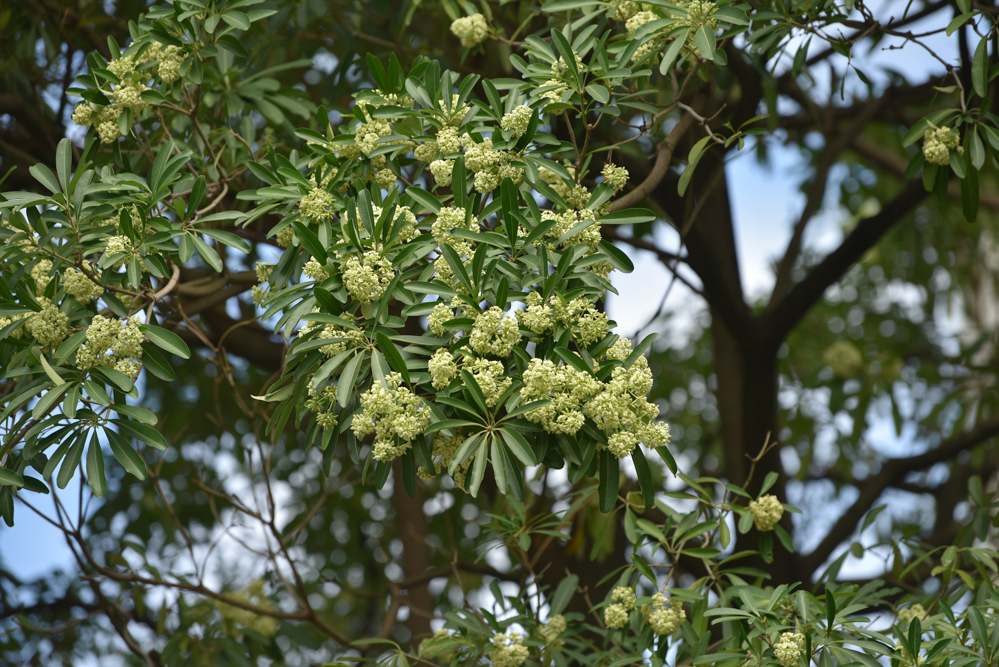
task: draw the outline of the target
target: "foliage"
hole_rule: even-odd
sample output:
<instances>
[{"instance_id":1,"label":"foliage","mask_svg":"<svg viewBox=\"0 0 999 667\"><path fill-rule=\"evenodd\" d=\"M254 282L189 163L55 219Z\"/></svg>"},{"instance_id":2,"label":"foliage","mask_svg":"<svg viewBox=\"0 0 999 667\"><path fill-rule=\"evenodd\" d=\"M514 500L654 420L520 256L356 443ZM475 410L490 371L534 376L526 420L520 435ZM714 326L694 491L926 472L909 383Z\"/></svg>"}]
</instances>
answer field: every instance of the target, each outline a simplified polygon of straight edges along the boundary
<instances>
[{"instance_id":1,"label":"foliage","mask_svg":"<svg viewBox=\"0 0 999 667\"><path fill-rule=\"evenodd\" d=\"M0 204L0 358L4 358L0 514L13 526L15 499L32 509L38 493L54 495L60 524L90 581L65 587L66 608L100 609L125 649L82 642L88 652L126 651L147 664L186 664L198 660L300 662L363 656L387 664L589 664L846 665L991 664L999 653L994 577L995 491L969 472L968 515L946 544L935 547L906 532L829 557L858 527L866 532L881 509L854 506L827 550L809 555L814 582L773 581L766 566L793 557L796 545L785 514L799 511L769 493L779 481L772 440L752 442L747 476L735 461L722 479L679 468L657 403L655 334L634 343L617 335L602 307L612 272L635 268L615 241L641 246L615 227L624 224L638 237L662 216L673 218L685 243L702 203L683 221L654 197L657 211L635 207L666 188L675 201L704 202L704 185L723 151L739 151L781 119L749 109L714 122L730 102L741 67L768 74L786 57L803 77L808 49L793 40L813 33L848 57L850 41L827 36L852 11L887 35L905 34L877 22L866 6L599 2L506 3L519 19L509 36L491 10L444 3L448 29L470 58L489 40L517 49L507 60L520 78L484 76L424 55L364 59L370 85L355 85L332 113L285 77L313 61L258 58L243 37L279 29L292 5L177 0L129 21L127 47L109 36L106 55L91 53L71 95L82 100L70 115L87 136L58 142L52 169L39 161L28 170L41 187L4 192ZM858 219L855 234L865 234L892 210L903 216L929 190L945 199L956 177L965 220L978 219L979 180L999 136L999 120L989 110L989 13L968 7L941 32L953 33L972 20L984 34L967 71L948 70L955 85L937 88L950 104L910 124L898 148L924 141L902 170L910 200ZM856 440L868 405L906 373L888 358L852 389L866 359L853 343L840 339L818 351L795 344L787 376L840 378L828 408L853 411ZM484 543L467 531L435 568L416 554L428 540L381 541L389 500L402 527L429 490L470 498L459 511L492 509ZM185 409L164 406L191 389L215 395L215 445L236 459L253 501L228 485L223 466L176 459ZM58 494L80 474L110 509L136 498L147 517L102 545L66 509ZM797 322L781 304L817 298L856 261L850 236L847 268L822 279L828 257L799 279L794 255L777 273L773 350ZM208 571L216 540L204 525L235 536L263 569L244 579ZM845 558L886 549L893 555L893 584L837 582ZM987 441L997 429L985 396L980 420L912 465L924 468ZM589 560L618 556L592 581L547 567L557 544L574 554L590 534ZM396 633L402 606L446 619L430 638ZM456 580L460 602L443 595L422 605L402 594L440 578ZM247 290L240 319L209 336L209 311ZM30 619L10 628L9 656L29 656L38 642ZM322 597L374 601L345 626ZM55 660L72 659L78 617L67 613ZM654 140L656 161L641 180L629 178L635 155ZM324 521L340 544L354 542L350 567L324 568L335 549ZM731 331L750 314L708 300ZM564 499L547 497L549 475L564 468ZM894 459L879 474L895 485L907 470ZM709 298L725 291L706 271L697 270ZM839 285L864 293L859 268ZM484 560L489 541L511 566ZM685 168L669 173L682 140ZM680 487L646 454L653 448ZM260 354L280 338L278 360ZM931 48L909 32L911 48ZM191 485L186 503L171 498Z\"/></svg>"}]
</instances>

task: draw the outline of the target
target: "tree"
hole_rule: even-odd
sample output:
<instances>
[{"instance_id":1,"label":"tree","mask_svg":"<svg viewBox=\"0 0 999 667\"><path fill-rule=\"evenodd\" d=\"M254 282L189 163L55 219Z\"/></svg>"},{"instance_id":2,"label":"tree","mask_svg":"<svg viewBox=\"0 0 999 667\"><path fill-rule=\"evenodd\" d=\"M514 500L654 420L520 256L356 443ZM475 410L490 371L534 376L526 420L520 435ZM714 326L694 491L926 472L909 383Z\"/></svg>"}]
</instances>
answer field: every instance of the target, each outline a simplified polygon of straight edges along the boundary
<instances>
[{"instance_id":1,"label":"tree","mask_svg":"<svg viewBox=\"0 0 999 667\"><path fill-rule=\"evenodd\" d=\"M644 659L701 664L850 664L994 661L995 471L989 223L997 200L988 186L999 121L990 111L992 8L964 3L925 3L889 20L863 4L613 3L579 0L396 10L392 5L181 1L150 9L47 3L38 12L8 7L2 107L10 118L0 139L10 187L1 200L0 349L4 364L0 510L9 525L48 493L83 578L5 583L6 660L34 665L120 655L147 665L269 660L302 664L362 653L386 662L623 663ZM763 155L774 136L800 147L810 161L805 207L777 264L772 296L749 302L740 281L725 160L752 145ZM703 329L683 351L619 338L602 307L612 272L634 269L623 247L652 252L707 306ZM809 525L791 523L788 494L829 485L857 494L816 547L799 556ZM947 71L921 79L857 70L852 54L882 44L930 53ZM881 406L917 432L925 448L888 460L867 443L873 410ZM853 216L838 247L818 257L803 243L809 224L831 199ZM886 554L888 582L838 582L846 557ZM890 501L891 490L934 498L933 526ZM81 476L101 510L70 512L60 491ZM944 331L937 308L960 296L969 323L958 337ZM680 251L663 250L655 230L669 224L679 235ZM892 612L885 632L868 629L858 613ZM796 473L781 466L781 448L794 445L804 465ZM951 65L933 39L953 38L962 66ZM826 457L813 438L835 431L838 456Z\"/></svg>"}]
</instances>

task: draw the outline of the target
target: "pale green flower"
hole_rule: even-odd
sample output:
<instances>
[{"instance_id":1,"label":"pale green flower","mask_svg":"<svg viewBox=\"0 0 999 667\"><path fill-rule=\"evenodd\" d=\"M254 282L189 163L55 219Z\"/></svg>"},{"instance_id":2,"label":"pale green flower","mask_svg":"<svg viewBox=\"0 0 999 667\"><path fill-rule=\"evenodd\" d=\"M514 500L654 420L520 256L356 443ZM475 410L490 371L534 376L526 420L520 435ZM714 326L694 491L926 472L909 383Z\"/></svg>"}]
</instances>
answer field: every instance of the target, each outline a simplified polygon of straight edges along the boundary
<instances>
[{"instance_id":1,"label":"pale green flower","mask_svg":"<svg viewBox=\"0 0 999 667\"><path fill-rule=\"evenodd\" d=\"M488 34L488 25L485 18L482 14L476 13L469 16L460 18L453 21L450 27L451 32L461 40L462 46L469 48L473 47L485 40Z\"/></svg>"},{"instance_id":2,"label":"pale green flower","mask_svg":"<svg viewBox=\"0 0 999 667\"><path fill-rule=\"evenodd\" d=\"M773 530L782 517L784 510L782 505L778 499L772 494L768 494L750 502L748 508L753 516L755 527L762 532Z\"/></svg>"},{"instance_id":3,"label":"pale green flower","mask_svg":"<svg viewBox=\"0 0 999 667\"><path fill-rule=\"evenodd\" d=\"M477 316L470 337L469 345L477 354L504 357L508 356L519 340L519 330L517 318L506 316L499 307L494 306Z\"/></svg>"}]
</instances>

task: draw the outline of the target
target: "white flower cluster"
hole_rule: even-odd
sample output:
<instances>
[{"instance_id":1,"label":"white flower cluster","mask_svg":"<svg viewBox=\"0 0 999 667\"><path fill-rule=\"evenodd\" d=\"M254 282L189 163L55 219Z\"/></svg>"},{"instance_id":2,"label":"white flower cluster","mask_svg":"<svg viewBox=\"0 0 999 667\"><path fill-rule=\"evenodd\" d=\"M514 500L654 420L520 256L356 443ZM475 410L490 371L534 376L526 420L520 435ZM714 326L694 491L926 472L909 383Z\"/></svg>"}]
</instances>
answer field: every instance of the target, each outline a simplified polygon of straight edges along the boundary
<instances>
[{"instance_id":1,"label":"white flower cluster","mask_svg":"<svg viewBox=\"0 0 999 667\"><path fill-rule=\"evenodd\" d=\"M474 47L485 40L488 34L488 25L485 18L482 14L476 13L469 16L459 18L453 21L450 27L450 31L461 40L462 46L468 48Z\"/></svg>"},{"instance_id":2,"label":"white flower cluster","mask_svg":"<svg viewBox=\"0 0 999 667\"><path fill-rule=\"evenodd\" d=\"M784 632L781 636L780 640L774 647L775 656L777 660L782 667L791 667L797 663L800 657L804 645L805 639L802 634L789 632Z\"/></svg>"},{"instance_id":3,"label":"white flower cluster","mask_svg":"<svg viewBox=\"0 0 999 667\"><path fill-rule=\"evenodd\" d=\"M449 306L441 302L438 302L428 317L428 329L435 335L441 337L450 338L447 331L444 327L444 323L454 318L454 312Z\"/></svg>"},{"instance_id":4,"label":"white flower cluster","mask_svg":"<svg viewBox=\"0 0 999 667\"><path fill-rule=\"evenodd\" d=\"M180 70L184 57L181 47L173 45L164 46L154 40L142 54L140 59L144 62L157 61L156 74L165 84L169 85L180 79Z\"/></svg>"},{"instance_id":5,"label":"white flower cluster","mask_svg":"<svg viewBox=\"0 0 999 667\"><path fill-rule=\"evenodd\" d=\"M614 9L613 18L618 21L625 22L641 10L640 4L632 0L609 0L607 4L609 7Z\"/></svg>"},{"instance_id":6,"label":"white flower cluster","mask_svg":"<svg viewBox=\"0 0 999 667\"><path fill-rule=\"evenodd\" d=\"M50 300L43 296L37 296L36 301L42 306L42 310L31 315L24 325L24 329L42 345L50 345L54 347L61 343L68 336L68 316L60 311L57 305L53 304Z\"/></svg>"},{"instance_id":7,"label":"white flower cluster","mask_svg":"<svg viewBox=\"0 0 999 667\"><path fill-rule=\"evenodd\" d=\"M469 341L470 347L479 355L494 355L500 357L508 357L519 340L519 331L518 322L515 317L506 316L499 307L493 306L476 317Z\"/></svg>"},{"instance_id":8,"label":"white flower cluster","mask_svg":"<svg viewBox=\"0 0 999 667\"><path fill-rule=\"evenodd\" d=\"M110 92L104 91L113 103L108 105L102 105L84 102L76 106L71 119L78 125L95 127L102 143L112 143L122 135L119 119L126 108L136 115L149 105L141 96L149 88L144 84L148 77L148 69L137 69L144 63L156 61L155 74L166 84L171 84L180 78L180 70L184 57L181 49L176 46L164 47L155 41L138 56L133 55L113 58L106 68L120 80Z\"/></svg>"},{"instance_id":9,"label":"white flower cluster","mask_svg":"<svg viewBox=\"0 0 999 667\"><path fill-rule=\"evenodd\" d=\"M607 449L618 458L623 458L631 454L638 442L644 443L646 447L655 448L665 445L669 440L668 424L654 421L659 413L659 407L647 400L647 396L652 387L653 381L646 357L640 356L630 368L618 367L613 369L610 381L602 385L602 390L585 405L584 413L602 430L609 434ZM622 361L631 353L631 343L626 339L619 339L607 354L607 358Z\"/></svg>"},{"instance_id":10,"label":"white flower cluster","mask_svg":"<svg viewBox=\"0 0 999 667\"><path fill-rule=\"evenodd\" d=\"M268 283L274 264L258 262L255 265L255 271L258 284L251 289L251 294L253 302L258 306L263 304L269 293L269 287Z\"/></svg>"},{"instance_id":11,"label":"white flower cluster","mask_svg":"<svg viewBox=\"0 0 999 667\"><path fill-rule=\"evenodd\" d=\"M357 437L362 437L372 432L376 433L372 455L379 461L391 461L409 450L413 440L424 432L429 424L429 410L412 391L402 385L402 377L397 373L392 373L384 378L384 384L375 381L369 390L360 395L360 403L363 410L352 422L351 427Z\"/></svg>"},{"instance_id":12,"label":"white flower cluster","mask_svg":"<svg viewBox=\"0 0 999 667\"><path fill-rule=\"evenodd\" d=\"M919 619L921 622L926 620L927 612L921 604L917 603L907 608L898 611L897 615L899 622L907 624L910 623L914 619Z\"/></svg>"},{"instance_id":13,"label":"white flower cluster","mask_svg":"<svg viewBox=\"0 0 999 667\"><path fill-rule=\"evenodd\" d=\"M454 160L439 159L433 160L430 164L430 169L436 184L442 187L446 187L451 184L454 165Z\"/></svg>"},{"instance_id":14,"label":"white flower cluster","mask_svg":"<svg viewBox=\"0 0 999 667\"><path fill-rule=\"evenodd\" d=\"M520 105L510 112L504 115L501 120L501 129L511 131L512 137L521 137L527 130L528 126L533 114L533 110L529 107L524 105Z\"/></svg>"},{"instance_id":15,"label":"white flower cluster","mask_svg":"<svg viewBox=\"0 0 999 667\"><path fill-rule=\"evenodd\" d=\"M523 177L523 170L515 167L510 162L519 156L510 151L493 150L493 143L491 138L485 137L477 143L468 133L462 135L461 142L465 151L465 166L475 174L475 190L486 195L496 189L504 179L509 177L515 184L519 184Z\"/></svg>"},{"instance_id":16,"label":"white flower cluster","mask_svg":"<svg viewBox=\"0 0 999 667\"><path fill-rule=\"evenodd\" d=\"M352 297L363 303L369 303L381 297L384 293L394 276L394 272L391 262L375 249L364 253L363 260L354 254L340 260L340 266L344 284Z\"/></svg>"},{"instance_id":17,"label":"white flower cluster","mask_svg":"<svg viewBox=\"0 0 999 667\"><path fill-rule=\"evenodd\" d=\"M50 259L40 259L31 269L30 274L34 282L37 294L44 292L51 279L50 273L53 265Z\"/></svg>"},{"instance_id":18,"label":"white flower cluster","mask_svg":"<svg viewBox=\"0 0 999 667\"><path fill-rule=\"evenodd\" d=\"M303 337L317 328L321 329L315 340L328 339L337 339L319 348L321 353L327 357L331 358L345 351L349 347L357 347L365 345L367 340L363 332L358 329L352 329L344 327L339 327L333 324L305 324L298 332L299 337ZM352 324L355 320L355 316L346 312L338 316ZM321 312L317 306L312 312Z\"/></svg>"},{"instance_id":19,"label":"white flower cluster","mask_svg":"<svg viewBox=\"0 0 999 667\"><path fill-rule=\"evenodd\" d=\"M960 152L960 138L957 131L945 126L937 128L930 128L925 131L923 153L927 162L937 165L948 165L950 161L950 150L958 149Z\"/></svg>"},{"instance_id":20,"label":"white flower cluster","mask_svg":"<svg viewBox=\"0 0 999 667\"><path fill-rule=\"evenodd\" d=\"M435 389L440 390L445 389L450 383L459 373L457 365L454 360L450 351L445 347L441 347L432 355L428 362L428 369L431 375L433 385Z\"/></svg>"},{"instance_id":21,"label":"white flower cluster","mask_svg":"<svg viewBox=\"0 0 999 667\"><path fill-rule=\"evenodd\" d=\"M657 593L652 596L651 603L643 606L641 610L644 623L650 625L657 637L671 634L677 630L685 619L685 614L680 601L675 598L667 598L661 593Z\"/></svg>"},{"instance_id":22,"label":"white flower cluster","mask_svg":"<svg viewBox=\"0 0 999 667\"><path fill-rule=\"evenodd\" d=\"M526 419L542 425L545 430L552 433L575 434L583 425L585 418L581 409L586 400L599 391L601 383L589 374L565 365L556 365L553 361L534 358L530 360L522 376L524 385L521 391L521 401L525 403L546 399L551 400L550 404L532 410L523 415Z\"/></svg>"},{"instance_id":23,"label":"white flower cluster","mask_svg":"<svg viewBox=\"0 0 999 667\"><path fill-rule=\"evenodd\" d=\"M606 607L604 615L604 621L608 628L615 629L619 629L625 626L629 620L630 612L634 608L636 597L635 593L630 587L618 586L613 589L611 596L614 602Z\"/></svg>"},{"instance_id":24,"label":"white flower cluster","mask_svg":"<svg viewBox=\"0 0 999 667\"><path fill-rule=\"evenodd\" d=\"M320 222L331 217L334 200L333 196L323 188L319 187L313 187L298 203L302 216L310 222Z\"/></svg>"},{"instance_id":25,"label":"white flower cluster","mask_svg":"<svg viewBox=\"0 0 999 667\"><path fill-rule=\"evenodd\" d=\"M303 268L302 273L307 277L317 281L324 280L327 276L327 269L314 258L310 258Z\"/></svg>"},{"instance_id":26,"label":"white flower cluster","mask_svg":"<svg viewBox=\"0 0 999 667\"><path fill-rule=\"evenodd\" d=\"M529 655L529 649L521 643L522 639L521 635L515 632L497 633L492 640L493 647L489 651L488 655L493 667L518 667L526 661Z\"/></svg>"},{"instance_id":27,"label":"white flower cluster","mask_svg":"<svg viewBox=\"0 0 999 667\"><path fill-rule=\"evenodd\" d=\"M450 438L445 436L441 432L437 432L434 437L431 456L436 459L435 466L437 474L448 468L460 446L465 440L464 436L456 435ZM475 459L474 453L468 460L458 466L452 478L458 487L464 489L465 480L468 468ZM434 477L419 467L417 473L422 479L429 479Z\"/></svg>"},{"instance_id":28,"label":"white flower cluster","mask_svg":"<svg viewBox=\"0 0 999 667\"><path fill-rule=\"evenodd\" d=\"M627 183L629 176L628 168L616 166L608 162L603 168L601 172L608 184L616 191L622 190Z\"/></svg>"},{"instance_id":29,"label":"white flower cluster","mask_svg":"<svg viewBox=\"0 0 999 667\"><path fill-rule=\"evenodd\" d=\"M85 341L77 352L77 366L82 370L98 367L114 368L128 377L133 378L141 368L143 334L140 329L138 319L134 316L123 321L107 318L96 314L87 330Z\"/></svg>"},{"instance_id":30,"label":"white flower cluster","mask_svg":"<svg viewBox=\"0 0 999 667\"><path fill-rule=\"evenodd\" d=\"M756 500L751 501L748 507L753 516L755 527L761 531L768 531L773 530L774 526L779 522L783 515L784 509L779 500L773 494L767 494Z\"/></svg>"},{"instance_id":31,"label":"white flower cluster","mask_svg":"<svg viewBox=\"0 0 999 667\"><path fill-rule=\"evenodd\" d=\"M511 386L512 378L505 375L503 363L498 361L493 361L485 359L473 359L467 358L463 365L465 370L469 371L482 391L487 407L495 407L504 393Z\"/></svg>"},{"instance_id":32,"label":"white flower cluster","mask_svg":"<svg viewBox=\"0 0 999 667\"><path fill-rule=\"evenodd\" d=\"M662 41L665 29L658 31L651 35L647 35L642 43L634 53L632 57L632 62L637 62L643 59L657 47ZM626 21L626 29L630 37L634 37L637 30L642 26L652 21L658 20L660 17L651 11L646 10L644 11L639 11Z\"/></svg>"},{"instance_id":33,"label":"white flower cluster","mask_svg":"<svg viewBox=\"0 0 999 667\"><path fill-rule=\"evenodd\" d=\"M73 297L81 304L87 304L103 295L104 291L103 287L89 279L85 274L73 268L68 268L63 273L61 281L64 288L67 294Z\"/></svg>"},{"instance_id":34,"label":"white flower cluster","mask_svg":"<svg viewBox=\"0 0 999 667\"><path fill-rule=\"evenodd\" d=\"M451 233L453 229L478 230L479 224L478 220L473 214L466 223L466 211L453 206L448 206L441 209L431 227L431 232L440 246L446 244L453 247L459 255L471 254L471 246L469 242L455 236Z\"/></svg>"},{"instance_id":35,"label":"white flower cluster","mask_svg":"<svg viewBox=\"0 0 999 667\"><path fill-rule=\"evenodd\" d=\"M606 315L595 308L591 302L583 297L579 297L570 301L566 305L560 297L553 300L556 320L563 325L573 329L572 338L584 346L587 346L604 338L608 331L608 320Z\"/></svg>"},{"instance_id":36,"label":"white flower cluster","mask_svg":"<svg viewBox=\"0 0 999 667\"><path fill-rule=\"evenodd\" d=\"M679 26L688 26L695 30L701 26L706 26L711 29L715 29L718 23L717 19L712 17L715 11L716 7L714 2L703 0L691 0L688 4L682 7L686 12L686 15L681 17L674 27Z\"/></svg>"},{"instance_id":37,"label":"white flower cluster","mask_svg":"<svg viewBox=\"0 0 999 667\"><path fill-rule=\"evenodd\" d=\"M526 310L516 310L515 314L522 326L540 335L544 335L552 330L555 325L552 308L546 304L538 292L531 292L526 298Z\"/></svg>"},{"instance_id":38,"label":"white flower cluster","mask_svg":"<svg viewBox=\"0 0 999 667\"><path fill-rule=\"evenodd\" d=\"M134 247L130 238L124 235L117 235L108 238L105 250L105 254L109 256L122 255L118 260L116 260L113 266L117 268L123 265L127 262L134 251Z\"/></svg>"},{"instance_id":39,"label":"white flower cluster","mask_svg":"<svg viewBox=\"0 0 999 667\"><path fill-rule=\"evenodd\" d=\"M560 639L560 635L566 630L567 624L564 616L560 614L556 614L550 618L548 622L540 627L538 631L546 647L552 648L556 648L564 645L564 640Z\"/></svg>"}]
</instances>

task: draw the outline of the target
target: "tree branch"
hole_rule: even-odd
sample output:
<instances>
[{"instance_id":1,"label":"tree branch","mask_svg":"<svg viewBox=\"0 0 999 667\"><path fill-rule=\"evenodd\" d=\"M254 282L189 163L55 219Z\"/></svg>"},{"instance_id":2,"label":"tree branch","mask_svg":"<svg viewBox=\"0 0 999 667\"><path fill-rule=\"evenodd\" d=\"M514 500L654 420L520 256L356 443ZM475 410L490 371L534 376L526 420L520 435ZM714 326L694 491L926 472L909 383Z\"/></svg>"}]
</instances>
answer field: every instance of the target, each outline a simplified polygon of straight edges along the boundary
<instances>
[{"instance_id":1,"label":"tree branch","mask_svg":"<svg viewBox=\"0 0 999 667\"><path fill-rule=\"evenodd\" d=\"M853 534L859 521L886 489L902 481L907 474L953 458L963 451L981 444L999 434L999 412L970 430L950 438L934 449L912 457L891 459L885 462L878 473L858 484L860 494L857 499L836 522L832 528L815 550L801 558L804 572L810 575L821 566L838 545Z\"/></svg>"},{"instance_id":2,"label":"tree branch","mask_svg":"<svg viewBox=\"0 0 999 667\"><path fill-rule=\"evenodd\" d=\"M811 308L819 301L827 288L833 284L898 222L915 208L928 195L919 179L909 182L904 189L877 214L861 221L836 250L827 255L801 282L795 285L764 320L767 334L775 341L781 341Z\"/></svg>"}]
</instances>

